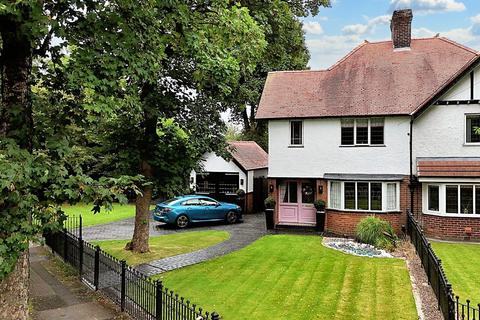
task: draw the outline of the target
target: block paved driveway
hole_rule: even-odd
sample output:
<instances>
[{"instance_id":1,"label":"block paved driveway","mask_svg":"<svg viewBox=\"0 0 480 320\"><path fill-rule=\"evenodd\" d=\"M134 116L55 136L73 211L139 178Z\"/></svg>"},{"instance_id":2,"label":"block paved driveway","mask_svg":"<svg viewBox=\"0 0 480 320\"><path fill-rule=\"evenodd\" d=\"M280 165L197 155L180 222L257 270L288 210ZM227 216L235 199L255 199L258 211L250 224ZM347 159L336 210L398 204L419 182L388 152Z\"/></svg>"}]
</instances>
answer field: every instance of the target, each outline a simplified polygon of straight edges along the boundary
<instances>
[{"instance_id":1,"label":"block paved driveway","mask_svg":"<svg viewBox=\"0 0 480 320\"><path fill-rule=\"evenodd\" d=\"M152 275L173 270L198 263L224 255L244 247L266 234L265 221L264 213L260 214L254 214L244 215L244 222L232 225L220 224L196 224L186 229L178 229L160 224L151 220L150 223L150 236L166 235L175 233L208 230L221 230L230 232L230 238L222 243L196 251L153 261L147 264L143 264L135 267L146 275ZM83 229L83 239L87 241L98 240L131 239L134 227L134 219L132 218L106 224L89 227Z\"/></svg>"}]
</instances>

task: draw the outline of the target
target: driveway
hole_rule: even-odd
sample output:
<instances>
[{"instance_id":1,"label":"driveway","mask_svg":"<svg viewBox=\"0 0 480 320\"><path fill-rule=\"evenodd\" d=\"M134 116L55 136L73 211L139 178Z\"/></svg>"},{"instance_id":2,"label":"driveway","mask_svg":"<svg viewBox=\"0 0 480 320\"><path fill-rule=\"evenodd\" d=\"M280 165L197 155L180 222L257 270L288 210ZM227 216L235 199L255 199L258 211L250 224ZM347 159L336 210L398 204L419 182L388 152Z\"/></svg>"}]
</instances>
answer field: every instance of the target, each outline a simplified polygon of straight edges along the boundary
<instances>
[{"instance_id":1,"label":"driveway","mask_svg":"<svg viewBox=\"0 0 480 320\"><path fill-rule=\"evenodd\" d=\"M242 248L248 245L262 236L266 233L264 213L260 214L252 214L244 215L244 222L232 225L220 224L197 224L186 229L177 229L154 222L150 220L150 236L166 235L175 233L208 230L222 230L230 233L230 237L228 240L213 246L196 251L188 253L153 261L147 264L143 264L135 267L146 275L151 275L165 272L202 262L216 257L221 256ZM105 224L89 227L83 229L83 239L88 241L97 240L132 239L134 225L134 218Z\"/></svg>"}]
</instances>

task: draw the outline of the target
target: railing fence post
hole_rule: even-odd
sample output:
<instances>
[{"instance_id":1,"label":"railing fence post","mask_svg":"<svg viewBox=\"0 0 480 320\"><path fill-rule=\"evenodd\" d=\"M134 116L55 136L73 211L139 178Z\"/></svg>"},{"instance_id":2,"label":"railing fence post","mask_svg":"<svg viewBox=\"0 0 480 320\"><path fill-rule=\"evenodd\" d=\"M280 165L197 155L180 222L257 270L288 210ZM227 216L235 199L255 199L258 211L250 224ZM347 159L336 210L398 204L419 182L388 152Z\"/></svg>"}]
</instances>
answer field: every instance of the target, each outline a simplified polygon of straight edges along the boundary
<instances>
[{"instance_id":1,"label":"railing fence post","mask_svg":"<svg viewBox=\"0 0 480 320\"><path fill-rule=\"evenodd\" d=\"M156 281L156 306L155 310L156 320L162 320L163 318L163 285L161 281Z\"/></svg>"},{"instance_id":2,"label":"railing fence post","mask_svg":"<svg viewBox=\"0 0 480 320\"><path fill-rule=\"evenodd\" d=\"M68 246L68 238L67 231L64 227L63 232L63 257L65 262L67 262Z\"/></svg>"},{"instance_id":3,"label":"railing fence post","mask_svg":"<svg viewBox=\"0 0 480 320\"><path fill-rule=\"evenodd\" d=\"M121 262L121 302L120 306L121 308L121 312L124 312L125 308L125 302L126 284L126 262L127 261L123 260Z\"/></svg>"},{"instance_id":4,"label":"railing fence post","mask_svg":"<svg viewBox=\"0 0 480 320\"><path fill-rule=\"evenodd\" d=\"M83 263L84 257L83 259L84 247L84 242L82 238L80 238L78 239L79 251L79 275L80 281L82 281L83 267Z\"/></svg>"},{"instance_id":5,"label":"railing fence post","mask_svg":"<svg viewBox=\"0 0 480 320\"><path fill-rule=\"evenodd\" d=\"M82 215L79 215L79 238L82 239Z\"/></svg>"},{"instance_id":6,"label":"railing fence post","mask_svg":"<svg viewBox=\"0 0 480 320\"><path fill-rule=\"evenodd\" d=\"M220 320L220 317L218 313L214 311L211 315L211 320Z\"/></svg>"},{"instance_id":7,"label":"railing fence post","mask_svg":"<svg viewBox=\"0 0 480 320\"><path fill-rule=\"evenodd\" d=\"M95 290L98 290L99 286L99 266L100 252L100 248L98 245L95 247L94 264L94 284Z\"/></svg>"}]
</instances>

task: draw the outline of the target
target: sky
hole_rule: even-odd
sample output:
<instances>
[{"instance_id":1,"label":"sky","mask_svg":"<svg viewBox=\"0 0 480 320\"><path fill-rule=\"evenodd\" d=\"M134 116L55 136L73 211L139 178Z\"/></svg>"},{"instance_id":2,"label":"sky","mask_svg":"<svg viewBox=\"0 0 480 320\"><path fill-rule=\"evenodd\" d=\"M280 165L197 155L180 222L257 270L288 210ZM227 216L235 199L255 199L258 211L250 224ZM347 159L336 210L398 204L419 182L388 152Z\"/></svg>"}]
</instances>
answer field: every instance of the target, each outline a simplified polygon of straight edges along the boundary
<instances>
[{"instance_id":1,"label":"sky","mask_svg":"<svg viewBox=\"0 0 480 320\"><path fill-rule=\"evenodd\" d=\"M311 55L309 65L310 69L325 69L329 67L365 40L372 42L390 39L390 19L394 9L413 8L412 37L417 38L432 37L438 33L443 36L480 51L480 0L332 0L331 8L322 8L317 16L303 19L306 43Z\"/></svg>"}]
</instances>

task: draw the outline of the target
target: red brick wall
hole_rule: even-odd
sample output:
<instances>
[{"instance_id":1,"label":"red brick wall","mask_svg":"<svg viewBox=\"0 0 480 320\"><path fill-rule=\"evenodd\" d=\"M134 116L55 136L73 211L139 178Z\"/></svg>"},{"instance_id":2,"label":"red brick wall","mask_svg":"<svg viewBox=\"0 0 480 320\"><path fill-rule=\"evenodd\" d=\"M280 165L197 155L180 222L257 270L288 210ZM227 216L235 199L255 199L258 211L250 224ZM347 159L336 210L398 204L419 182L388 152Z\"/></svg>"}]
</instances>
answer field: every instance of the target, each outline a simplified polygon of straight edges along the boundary
<instances>
[{"instance_id":1,"label":"red brick wall","mask_svg":"<svg viewBox=\"0 0 480 320\"><path fill-rule=\"evenodd\" d=\"M353 212L339 211L327 209L326 226L326 231L337 235L344 236L354 236L356 227L360 221L364 218L372 215L387 221L390 222L396 233L400 233L402 225L405 225L406 222L404 214L399 212L397 213L382 213L374 214L370 212Z\"/></svg>"},{"instance_id":2,"label":"red brick wall","mask_svg":"<svg viewBox=\"0 0 480 320\"><path fill-rule=\"evenodd\" d=\"M422 217L424 231L427 237L450 240L471 240L480 241L480 218L476 218L450 217L430 215L424 214Z\"/></svg>"}]
</instances>

